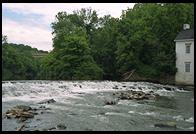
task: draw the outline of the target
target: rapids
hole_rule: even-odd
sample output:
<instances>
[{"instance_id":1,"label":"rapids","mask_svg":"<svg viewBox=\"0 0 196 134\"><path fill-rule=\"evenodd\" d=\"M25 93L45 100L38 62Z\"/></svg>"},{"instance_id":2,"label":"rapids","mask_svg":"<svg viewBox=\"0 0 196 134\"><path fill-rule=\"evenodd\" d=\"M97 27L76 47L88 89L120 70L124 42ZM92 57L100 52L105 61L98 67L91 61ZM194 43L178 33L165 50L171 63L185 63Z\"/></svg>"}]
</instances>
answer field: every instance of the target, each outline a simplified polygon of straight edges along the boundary
<instances>
[{"instance_id":1,"label":"rapids","mask_svg":"<svg viewBox=\"0 0 196 134\"><path fill-rule=\"evenodd\" d=\"M3 118L3 114L9 109L17 105L28 105L33 107L45 106L52 109L49 112L37 115L33 118L26 121L27 127L25 127L23 131L46 130L53 128L51 131L60 131L60 130L54 127L59 124L63 124L67 127L61 131L64 131L134 131L138 130L145 131L151 130L160 131L194 131L194 91L182 89L174 86L157 84L145 82L127 82L105 81L37 81L2 81L2 131L15 131L17 127L23 124L14 119L9 119ZM120 100L114 105L104 105L105 100L117 99L111 94L117 91L127 91L131 90L147 92L152 91L160 95L156 100ZM159 127L155 127L154 124L159 123L164 123L167 122L174 122L177 127L175 128ZM53 99L57 102L49 104L39 104L37 103L45 99Z\"/></svg>"}]
</instances>

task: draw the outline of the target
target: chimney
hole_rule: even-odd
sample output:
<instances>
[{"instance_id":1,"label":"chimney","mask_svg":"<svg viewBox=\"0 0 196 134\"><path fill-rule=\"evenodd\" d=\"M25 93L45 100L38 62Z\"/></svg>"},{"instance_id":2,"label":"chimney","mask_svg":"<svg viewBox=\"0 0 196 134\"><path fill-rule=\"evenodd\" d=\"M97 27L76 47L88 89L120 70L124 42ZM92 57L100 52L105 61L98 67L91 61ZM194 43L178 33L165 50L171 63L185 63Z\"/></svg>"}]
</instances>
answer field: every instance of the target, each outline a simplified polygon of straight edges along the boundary
<instances>
[{"instance_id":1,"label":"chimney","mask_svg":"<svg viewBox=\"0 0 196 134\"><path fill-rule=\"evenodd\" d=\"M190 29L190 25L188 24L183 24L183 30L185 30Z\"/></svg>"}]
</instances>

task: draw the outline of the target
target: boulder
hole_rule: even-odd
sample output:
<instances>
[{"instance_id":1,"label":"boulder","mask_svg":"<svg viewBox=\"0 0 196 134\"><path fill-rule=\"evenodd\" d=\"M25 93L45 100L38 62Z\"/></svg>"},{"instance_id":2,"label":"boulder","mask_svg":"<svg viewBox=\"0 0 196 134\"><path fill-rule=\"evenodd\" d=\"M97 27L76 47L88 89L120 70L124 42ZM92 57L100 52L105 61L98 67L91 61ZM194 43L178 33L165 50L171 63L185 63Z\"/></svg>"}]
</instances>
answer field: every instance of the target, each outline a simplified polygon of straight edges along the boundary
<instances>
[{"instance_id":1,"label":"boulder","mask_svg":"<svg viewBox=\"0 0 196 134\"><path fill-rule=\"evenodd\" d=\"M4 116L8 118L6 119L15 118L19 118L20 123L21 122L25 121L29 118L33 118L35 114L38 114L34 112L33 112L31 107L22 105L18 105L20 106L13 107L12 109L8 110L7 111L4 115L6 115Z\"/></svg>"}]
</instances>

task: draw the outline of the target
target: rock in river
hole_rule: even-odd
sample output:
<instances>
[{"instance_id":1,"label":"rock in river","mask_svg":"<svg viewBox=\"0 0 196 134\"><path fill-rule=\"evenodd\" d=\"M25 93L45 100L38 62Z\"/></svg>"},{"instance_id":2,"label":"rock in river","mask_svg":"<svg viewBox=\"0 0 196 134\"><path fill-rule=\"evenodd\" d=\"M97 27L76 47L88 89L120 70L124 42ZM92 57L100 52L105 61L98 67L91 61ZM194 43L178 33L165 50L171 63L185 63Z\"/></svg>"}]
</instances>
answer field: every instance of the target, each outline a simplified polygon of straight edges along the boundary
<instances>
[{"instance_id":1,"label":"rock in river","mask_svg":"<svg viewBox=\"0 0 196 134\"><path fill-rule=\"evenodd\" d=\"M53 99L48 99L44 100L40 102L38 102L38 104L42 104L46 103L50 104L48 103L52 103L57 102Z\"/></svg>"},{"instance_id":2,"label":"rock in river","mask_svg":"<svg viewBox=\"0 0 196 134\"><path fill-rule=\"evenodd\" d=\"M19 118L20 121L24 121L28 119L26 118L33 118L35 114L38 114L33 111L32 112L32 108L28 106L23 105L19 105L19 106L14 107L11 109L6 111L8 112L5 113L5 117L9 118L7 119L12 118Z\"/></svg>"},{"instance_id":3,"label":"rock in river","mask_svg":"<svg viewBox=\"0 0 196 134\"><path fill-rule=\"evenodd\" d=\"M67 127L63 124L58 124L57 127L59 129L66 129Z\"/></svg>"},{"instance_id":4,"label":"rock in river","mask_svg":"<svg viewBox=\"0 0 196 134\"><path fill-rule=\"evenodd\" d=\"M119 89L117 85L116 85L112 88L115 89Z\"/></svg>"},{"instance_id":5,"label":"rock in river","mask_svg":"<svg viewBox=\"0 0 196 134\"><path fill-rule=\"evenodd\" d=\"M158 127L164 128L162 127L169 128L176 128L176 123L174 122L167 122L165 123L158 123L153 126Z\"/></svg>"},{"instance_id":6,"label":"rock in river","mask_svg":"<svg viewBox=\"0 0 196 134\"><path fill-rule=\"evenodd\" d=\"M109 101L105 101L105 105L115 105L117 102L113 100L107 100Z\"/></svg>"},{"instance_id":7,"label":"rock in river","mask_svg":"<svg viewBox=\"0 0 196 134\"><path fill-rule=\"evenodd\" d=\"M13 106L13 110L17 110L26 111L32 110L33 109L29 106L23 105L19 105L14 107Z\"/></svg>"},{"instance_id":8,"label":"rock in river","mask_svg":"<svg viewBox=\"0 0 196 134\"><path fill-rule=\"evenodd\" d=\"M136 100L151 99L155 99L158 95L159 94L156 94L153 92L146 93L141 91L135 91L129 90L131 91L125 91L121 92L113 93L113 95L117 95L119 99L126 100L131 100L135 99Z\"/></svg>"}]
</instances>

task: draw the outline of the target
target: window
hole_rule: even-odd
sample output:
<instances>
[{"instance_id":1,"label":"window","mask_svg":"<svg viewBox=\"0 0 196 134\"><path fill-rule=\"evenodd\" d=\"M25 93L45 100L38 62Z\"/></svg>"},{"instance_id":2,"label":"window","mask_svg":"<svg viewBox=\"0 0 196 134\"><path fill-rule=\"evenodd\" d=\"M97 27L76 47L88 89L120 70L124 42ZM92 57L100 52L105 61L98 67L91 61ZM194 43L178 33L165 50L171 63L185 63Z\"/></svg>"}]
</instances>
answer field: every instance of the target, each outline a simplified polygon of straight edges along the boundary
<instances>
[{"instance_id":1,"label":"window","mask_svg":"<svg viewBox=\"0 0 196 134\"><path fill-rule=\"evenodd\" d=\"M191 62L185 62L185 72L190 72L190 66Z\"/></svg>"},{"instance_id":2,"label":"window","mask_svg":"<svg viewBox=\"0 0 196 134\"><path fill-rule=\"evenodd\" d=\"M190 49L191 43L185 43L186 49L186 53L190 53Z\"/></svg>"}]
</instances>

